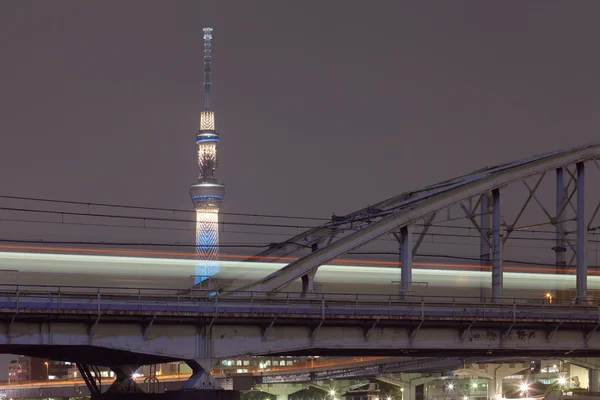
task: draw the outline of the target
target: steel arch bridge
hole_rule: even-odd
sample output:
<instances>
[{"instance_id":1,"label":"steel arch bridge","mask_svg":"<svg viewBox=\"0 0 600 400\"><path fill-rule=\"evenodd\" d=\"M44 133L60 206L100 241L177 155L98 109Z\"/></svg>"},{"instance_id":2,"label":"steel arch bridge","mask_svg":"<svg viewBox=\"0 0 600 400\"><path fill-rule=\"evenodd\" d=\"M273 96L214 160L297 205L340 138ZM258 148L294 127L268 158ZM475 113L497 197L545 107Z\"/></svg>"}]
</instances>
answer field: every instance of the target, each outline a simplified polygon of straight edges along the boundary
<instances>
[{"instance_id":1,"label":"steel arch bridge","mask_svg":"<svg viewBox=\"0 0 600 400\"><path fill-rule=\"evenodd\" d=\"M537 203L545 214L547 220L537 225L553 225L556 235L554 250L556 266L576 265L576 297L579 302L587 298L587 268L585 256L588 231L594 230L592 223L600 207L599 202L590 218L586 219L585 171L588 165L594 165L600 170L600 142L569 149L543 154L512 162L484 168L462 176L401 194L344 216L333 216L331 221L297 235L284 242L276 244L246 261L266 260L274 261L299 253L299 258L279 270L256 282L235 288L238 292L250 290L273 294L280 291L298 279L302 279L302 292L308 293L313 291L313 279L319 266L362 246L386 234L392 233L400 245L401 270L400 295L407 295L411 292L412 269L412 258L421 244L429 229L442 210L457 206L465 212L463 218L469 221L480 235L481 263L491 264L492 276L492 299L501 299L503 289L503 245L513 232L524 228L518 226L519 219L530 202ZM522 181L528 189L528 196L513 223L507 223L501 216L500 192L507 186ZM540 202L536 193L541 181L549 173L555 173L556 209L551 212ZM421 231L413 237L413 229L418 220L423 220ZM576 222L575 232L570 232L565 229L566 222ZM525 179L537 176L535 185L529 185ZM567 218L568 208L573 209L574 217ZM309 249L309 254L301 254ZM569 235L576 232L575 238Z\"/></svg>"}]
</instances>

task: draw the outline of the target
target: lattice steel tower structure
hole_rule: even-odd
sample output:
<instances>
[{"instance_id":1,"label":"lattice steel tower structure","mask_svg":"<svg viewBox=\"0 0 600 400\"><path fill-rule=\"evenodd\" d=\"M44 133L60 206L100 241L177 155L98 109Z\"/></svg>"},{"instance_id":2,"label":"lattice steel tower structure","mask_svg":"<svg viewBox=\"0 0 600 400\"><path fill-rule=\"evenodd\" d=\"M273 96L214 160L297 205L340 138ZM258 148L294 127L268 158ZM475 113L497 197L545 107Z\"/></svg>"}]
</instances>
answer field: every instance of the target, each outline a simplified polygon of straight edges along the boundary
<instances>
[{"instance_id":1,"label":"lattice steel tower structure","mask_svg":"<svg viewBox=\"0 0 600 400\"><path fill-rule=\"evenodd\" d=\"M200 124L199 131L196 136L197 152L197 159L199 174L197 183L191 186L189 190L196 212L196 254L198 261L195 274L195 284L218 272L219 242L219 212L225 193L225 186L218 182L215 174L217 166L217 147L219 136L216 131L214 113L211 109L211 54L212 28L204 28L204 109L200 114Z\"/></svg>"}]
</instances>

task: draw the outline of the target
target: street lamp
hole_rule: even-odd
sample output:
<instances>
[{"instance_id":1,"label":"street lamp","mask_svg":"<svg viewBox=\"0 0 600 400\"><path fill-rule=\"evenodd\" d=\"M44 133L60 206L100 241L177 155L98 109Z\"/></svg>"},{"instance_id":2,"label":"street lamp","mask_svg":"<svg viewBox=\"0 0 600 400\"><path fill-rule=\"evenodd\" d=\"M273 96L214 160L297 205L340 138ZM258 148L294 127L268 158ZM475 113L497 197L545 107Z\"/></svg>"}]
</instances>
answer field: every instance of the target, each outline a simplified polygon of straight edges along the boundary
<instances>
[{"instance_id":1,"label":"street lamp","mask_svg":"<svg viewBox=\"0 0 600 400\"><path fill-rule=\"evenodd\" d=\"M48 361L45 361L44 364L46 367L46 374L47 372L46 380L49 380L49 365Z\"/></svg>"}]
</instances>

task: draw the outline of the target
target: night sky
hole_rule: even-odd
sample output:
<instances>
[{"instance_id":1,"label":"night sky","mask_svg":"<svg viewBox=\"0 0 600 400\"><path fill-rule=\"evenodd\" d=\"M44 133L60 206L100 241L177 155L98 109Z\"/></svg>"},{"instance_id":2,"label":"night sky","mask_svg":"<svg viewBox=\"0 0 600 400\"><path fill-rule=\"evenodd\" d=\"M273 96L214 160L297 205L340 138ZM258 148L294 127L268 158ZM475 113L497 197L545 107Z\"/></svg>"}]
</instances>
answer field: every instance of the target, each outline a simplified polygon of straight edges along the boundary
<instances>
[{"instance_id":1,"label":"night sky","mask_svg":"<svg viewBox=\"0 0 600 400\"><path fill-rule=\"evenodd\" d=\"M0 94L0 177L4 194L192 209L187 190L196 177L194 138L202 105L202 26L214 27L214 107L221 136L219 177L228 187L223 211L327 216L348 212L392 195L499 162L597 140L600 117L600 56L596 50L600 5L597 1L419 2L363 1L292 2L268 1L141 1L52 2L4 1L0 6L1 89Z\"/></svg>"},{"instance_id":2,"label":"night sky","mask_svg":"<svg viewBox=\"0 0 600 400\"><path fill-rule=\"evenodd\" d=\"M202 27L213 26L213 103L220 135L218 178L228 186L223 211L328 217L349 212L396 194L489 165L598 140L600 120L600 55L598 51L600 1L419 1L201 1L4 1L0 2L0 194L185 209L192 209L187 188L196 181L195 139L202 102Z\"/></svg>"}]
</instances>

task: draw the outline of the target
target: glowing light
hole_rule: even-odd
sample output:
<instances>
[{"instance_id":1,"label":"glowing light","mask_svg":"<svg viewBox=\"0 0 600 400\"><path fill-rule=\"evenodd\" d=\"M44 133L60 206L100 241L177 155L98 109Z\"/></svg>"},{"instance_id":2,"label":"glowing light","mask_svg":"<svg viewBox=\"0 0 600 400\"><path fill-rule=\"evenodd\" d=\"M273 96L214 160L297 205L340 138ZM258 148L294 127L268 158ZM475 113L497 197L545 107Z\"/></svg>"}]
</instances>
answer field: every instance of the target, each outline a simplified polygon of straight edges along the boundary
<instances>
[{"instance_id":1,"label":"glowing light","mask_svg":"<svg viewBox=\"0 0 600 400\"><path fill-rule=\"evenodd\" d=\"M565 386L567 382L567 380L564 376L560 376L562 377L559 377L557 381L561 386Z\"/></svg>"},{"instance_id":2,"label":"glowing light","mask_svg":"<svg viewBox=\"0 0 600 400\"><path fill-rule=\"evenodd\" d=\"M451 383L447 385L447 387L449 390L453 390L454 389L454 385Z\"/></svg>"},{"instance_id":3,"label":"glowing light","mask_svg":"<svg viewBox=\"0 0 600 400\"><path fill-rule=\"evenodd\" d=\"M202 111L200 115L200 130L215 130L215 125L214 112L212 111Z\"/></svg>"},{"instance_id":4,"label":"glowing light","mask_svg":"<svg viewBox=\"0 0 600 400\"><path fill-rule=\"evenodd\" d=\"M385 399L388 400L392 400L392 397L389 396Z\"/></svg>"},{"instance_id":5,"label":"glowing light","mask_svg":"<svg viewBox=\"0 0 600 400\"><path fill-rule=\"evenodd\" d=\"M478 386L479 385L475 382L474 383L473 381L472 386L475 390Z\"/></svg>"},{"instance_id":6,"label":"glowing light","mask_svg":"<svg viewBox=\"0 0 600 400\"><path fill-rule=\"evenodd\" d=\"M222 200L223 198L223 196L213 195L197 195L199 196L194 196L193 195L192 200L211 199Z\"/></svg>"},{"instance_id":7,"label":"glowing light","mask_svg":"<svg viewBox=\"0 0 600 400\"><path fill-rule=\"evenodd\" d=\"M336 394L336 393L335 389L330 389L330 390L329 392L331 396L335 396Z\"/></svg>"},{"instance_id":8,"label":"glowing light","mask_svg":"<svg viewBox=\"0 0 600 400\"><path fill-rule=\"evenodd\" d=\"M519 387L519 390L523 393L528 392L529 388L528 384L523 382L522 382Z\"/></svg>"},{"instance_id":9,"label":"glowing light","mask_svg":"<svg viewBox=\"0 0 600 400\"><path fill-rule=\"evenodd\" d=\"M203 141L197 143L198 147L197 156L197 161L200 172L200 177L214 177L214 172L217 166L217 156L216 141Z\"/></svg>"},{"instance_id":10,"label":"glowing light","mask_svg":"<svg viewBox=\"0 0 600 400\"><path fill-rule=\"evenodd\" d=\"M143 375L138 373L134 373L130 376L133 378L134 378L134 379L142 376Z\"/></svg>"},{"instance_id":11,"label":"glowing light","mask_svg":"<svg viewBox=\"0 0 600 400\"><path fill-rule=\"evenodd\" d=\"M469 397L465 395L463 398L463 400L469 400Z\"/></svg>"},{"instance_id":12,"label":"glowing light","mask_svg":"<svg viewBox=\"0 0 600 400\"><path fill-rule=\"evenodd\" d=\"M196 210L196 255L199 263L196 266L196 274L195 283L197 284L219 272L218 259L219 253L218 208L204 208Z\"/></svg>"},{"instance_id":13,"label":"glowing light","mask_svg":"<svg viewBox=\"0 0 600 400\"><path fill-rule=\"evenodd\" d=\"M196 142L197 143L210 141L213 142L218 142L219 140L220 139L216 136L211 136L207 137L197 137Z\"/></svg>"}]
</instances>

